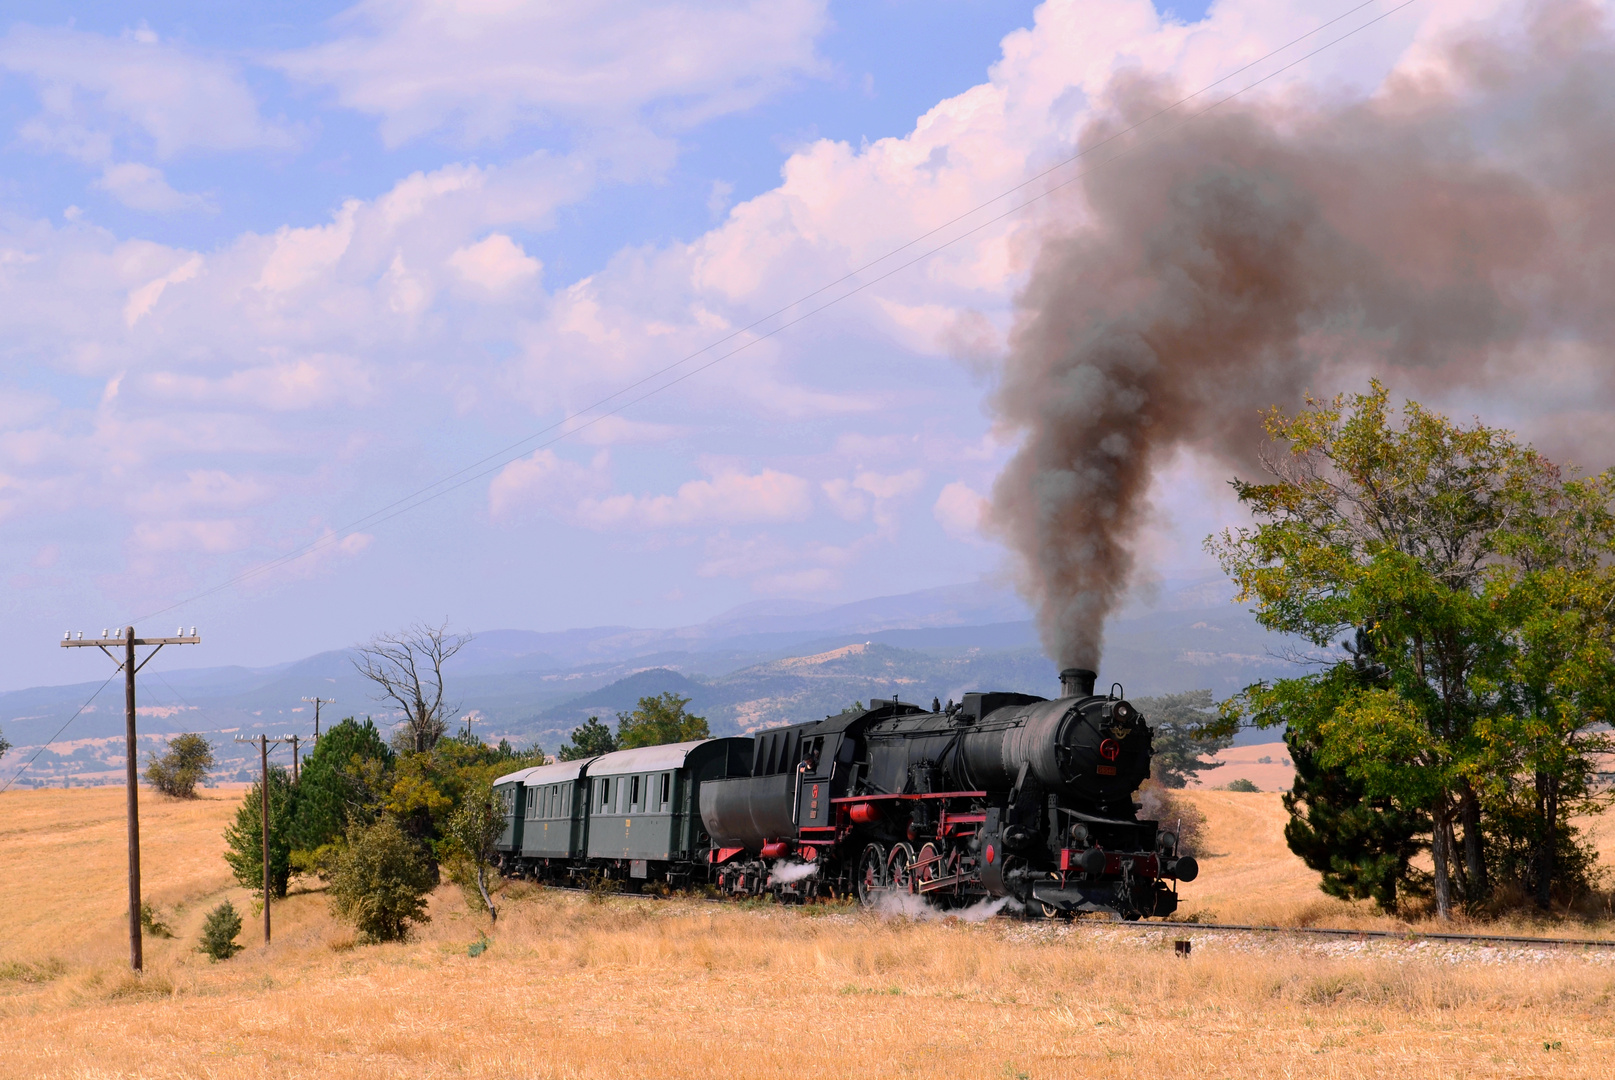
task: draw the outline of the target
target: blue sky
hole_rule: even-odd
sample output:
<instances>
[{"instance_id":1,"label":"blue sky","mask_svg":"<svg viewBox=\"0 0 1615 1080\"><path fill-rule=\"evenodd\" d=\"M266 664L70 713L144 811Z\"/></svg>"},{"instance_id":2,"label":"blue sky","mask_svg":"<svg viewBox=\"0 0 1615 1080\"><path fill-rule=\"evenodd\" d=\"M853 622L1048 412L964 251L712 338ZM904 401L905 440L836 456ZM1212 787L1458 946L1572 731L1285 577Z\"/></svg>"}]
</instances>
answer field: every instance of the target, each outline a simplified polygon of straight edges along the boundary
<instances>
[{"instance_id":1,"label":"blue sky","mask_svg":"<svg viewBox=\"0 0 1615 1080\"><path fill-rule=\"evenodd\" d=\"M1029 210L572 438L513 457L494 472L408 514L346 534L342 526L573 412L988 199L1068 153L1117 72L1142 70L1202 86L1352 5L1239 0L1158 11L1143 0L865 0L613 0L583 7L375 0L365 3L10 5L0 35L0 541L6 564L0 688L92 676L52 644L64 629L96 630L186 602L148 625L200 625L207 643L186 664L269 663L347 644L419 618L470 628L688 624L752 599L791 597L835 602L983 578L1010 580L1004 553L980 523L981 500L1013 447L984 411L1016 290L1040 229L1080 223L1080 206ZM1286 74L1263 92L1366 93L1466 12L1434 1ZM1159 477L1161 514L1141 543L1152 575L1204 573L1197 538L1228 515L1213 474L1185 459ZM325 536L316 554L195 600L186 599Z\"/></svg>"}]
</instances>

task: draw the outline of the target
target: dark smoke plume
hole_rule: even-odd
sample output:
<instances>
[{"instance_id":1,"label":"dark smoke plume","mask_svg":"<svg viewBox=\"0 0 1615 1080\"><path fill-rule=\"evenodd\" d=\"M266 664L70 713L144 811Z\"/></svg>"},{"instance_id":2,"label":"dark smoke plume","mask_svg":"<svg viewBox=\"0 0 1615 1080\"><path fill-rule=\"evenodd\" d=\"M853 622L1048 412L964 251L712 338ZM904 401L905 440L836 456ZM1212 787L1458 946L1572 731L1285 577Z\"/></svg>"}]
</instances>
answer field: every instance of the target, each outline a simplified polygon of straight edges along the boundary
<instances>
[{"instance_id":1,"label":"dark smoke plume","mask_svg":"<svg viewBox=\"0 0 1615 1080\"><path fill-rule=\"evenodd\" d=\"M1538 9L1524 41L1462 40L1448 50L1449 79L1393 82L1365 104L1226 105L1089 173L1078 226L1048 229L1023 296L994 407L999 421L1025 441L994 487L991 522L1023 559L1025 590L1038 608L1046 649L1058 664L1097 668L1105 617L1126 591L1152 472L1181 447L1248 470L1257 452L1260 412L1273 405L1294 409L1305 394L1362 388L1371 373L1417 387L1497 387L1571 356L1594 372L1609 371L1615 214L1615 56L1600 12L1558 2ZM1156 111L1179 91L1135 78L1111 86L1111 115L1084 134L1091 143Z\"/></svg>"}]
</instances>

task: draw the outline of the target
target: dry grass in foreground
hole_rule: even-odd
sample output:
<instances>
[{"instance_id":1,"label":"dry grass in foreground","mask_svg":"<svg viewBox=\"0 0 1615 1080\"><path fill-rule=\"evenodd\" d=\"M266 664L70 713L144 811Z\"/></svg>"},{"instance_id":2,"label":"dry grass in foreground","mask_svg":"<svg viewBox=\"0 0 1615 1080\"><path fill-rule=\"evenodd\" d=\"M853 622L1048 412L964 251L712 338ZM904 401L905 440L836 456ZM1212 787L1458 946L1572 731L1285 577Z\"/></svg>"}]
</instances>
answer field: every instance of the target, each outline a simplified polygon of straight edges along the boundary
<instances>
[{"instance_id":1,"label":"dry grass in foreground","mask_svg":"<svg viewBox=\"0 0 1615 1080\"><path fill-rule=\"evenodd\" d=\"M0 1077L520 1077L895 1076L976 1077L1615 1076L1615 956L1601 950L1512 950L1283 940L1118 926L886 921L858 914L618 898L595 904L574 893L516 888L484 954L470 958L466 947L489 927L448 888L434 896L433 921L409 944L363 947L328 917L321 894L297 894L276 907L276 943L264 949L249 914L245 954L216 965L190 952L203 910L226 894L247 912L246 898L216 871L218 833L237 796L201 806L150 799L148 851L165 824L198 848L194 860L177 852L150 867L154 888L178 906L177 939L148 943L149 972L139 980L122 971L120 846L102 838L117 791L0 796ZM1266 796L1205 793L1214 835L1202 899L1228 918L1245 883L1277 874L1260 839ZM1187 961L1171 954L1170 939L1192 934L1196 945Z\"/></svg>"}]
</instances>

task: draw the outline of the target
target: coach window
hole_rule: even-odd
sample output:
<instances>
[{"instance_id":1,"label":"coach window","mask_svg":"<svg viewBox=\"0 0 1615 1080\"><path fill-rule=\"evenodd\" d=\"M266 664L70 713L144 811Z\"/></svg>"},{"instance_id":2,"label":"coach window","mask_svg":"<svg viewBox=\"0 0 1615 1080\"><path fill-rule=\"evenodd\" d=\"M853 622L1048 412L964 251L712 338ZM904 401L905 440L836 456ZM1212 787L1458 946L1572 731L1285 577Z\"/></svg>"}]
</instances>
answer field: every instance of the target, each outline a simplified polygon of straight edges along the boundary
<instances>
[{"instance_id":1,"label":"coach window","mask_svg":"<svg viewBox=\"0 0 1615 1080\"><path fill-rule=\"evenodd\" d=\"M661 782L661 808L666 811L671 801L671 772L662 773Z\"/></svg>"},{"instance_id":2,"label":"coach window","mask_svg":"<svg viewBox=\"0 0 1615 1080\"><path fill-rule=\"evenodd\" d=\"M631 777L630 811L638 810L641 791L641 777L637 775Z\"/></svg>"}]
</instances>

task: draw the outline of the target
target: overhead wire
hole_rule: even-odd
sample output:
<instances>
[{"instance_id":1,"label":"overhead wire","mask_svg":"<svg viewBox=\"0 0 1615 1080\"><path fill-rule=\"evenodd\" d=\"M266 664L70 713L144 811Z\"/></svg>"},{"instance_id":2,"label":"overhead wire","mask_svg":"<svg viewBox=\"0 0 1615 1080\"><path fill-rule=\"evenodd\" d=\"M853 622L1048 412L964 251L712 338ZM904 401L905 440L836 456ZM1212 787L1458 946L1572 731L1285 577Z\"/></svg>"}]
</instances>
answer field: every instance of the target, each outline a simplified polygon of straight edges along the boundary
<instances>
[{"instance_id":1,"label":"overhead wire","mask_svg":"<svg viewBox=\"0 0 1615 1080\"><path fill-rule=\"evenodd\" d=\"M66 730L94 701L119 672L115 670L91 695L66 722L65 721L52 737L40 746L24 765L0 788L0 794L5 791L28 770L37 758L51 745L55 743Z\"/></svg>"},{"instance_id":2,"label":"overhead wire","mask_svg":"<svg viewBox=\"0 0 1615 1080\"><path fill-rule=\"evenodd\" d=\"M588 414L800 306L1093 153L1345 19L1380 1L1367 0L1182 98L1080 150L1027 179L872 260L596 401L466 466L280 556L239 573L211 587L138 617L135 622L168 613L284 566L348 538L360 530L378 526L503 468L520 456L550 447L778 334L1008 218L1129 153L1188 124L1419 1L1405 0L1161 131L1127 145L1095 165L1073 175L901 263L687 371L590 418ZM547 441L533 442L559 428L565 428Z\"/></svg>"}]
</instances>

